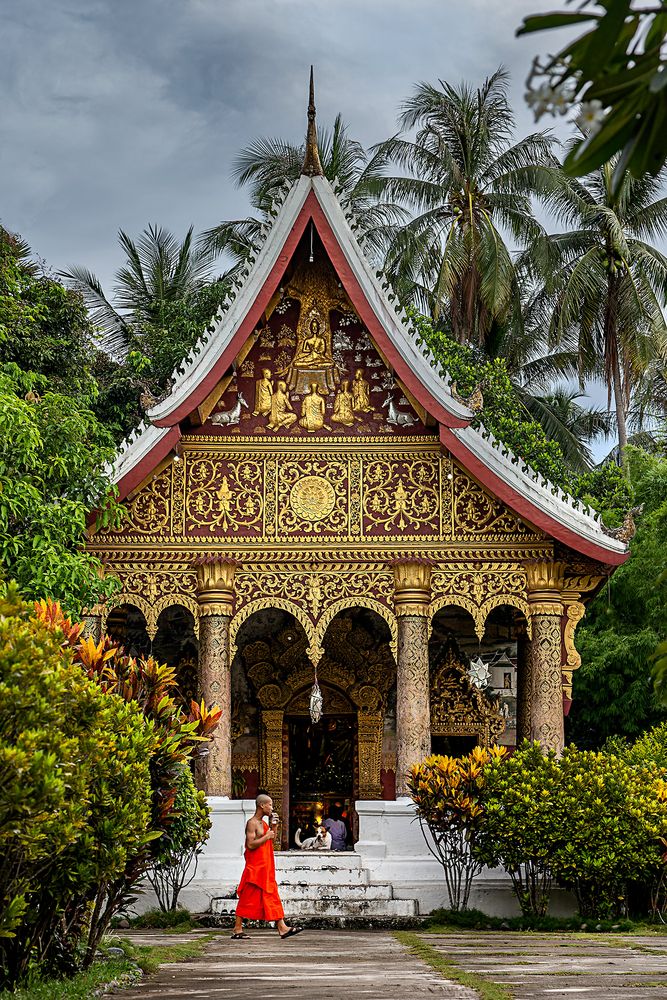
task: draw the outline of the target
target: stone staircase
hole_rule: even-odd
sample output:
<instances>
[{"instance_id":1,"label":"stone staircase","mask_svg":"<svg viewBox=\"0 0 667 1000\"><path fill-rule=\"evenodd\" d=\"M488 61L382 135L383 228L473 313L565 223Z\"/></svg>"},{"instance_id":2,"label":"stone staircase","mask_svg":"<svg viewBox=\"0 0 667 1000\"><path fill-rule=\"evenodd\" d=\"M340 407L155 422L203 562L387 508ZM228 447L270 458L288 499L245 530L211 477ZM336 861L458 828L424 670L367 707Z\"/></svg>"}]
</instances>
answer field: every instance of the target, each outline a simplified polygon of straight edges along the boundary
<instances>
[{"instance_id":1,"label":"stone staircase","mask_svg":"<svg viewBox=\"0 0 667 1000\"><path fill-rule=\"evenodd\" d=\"M321 920L339 923L388 924L399 924L413 920L418 917L418 905L416 899L395 899L391 884L371 883L368 871L362 867L362 858L352 852L313 852L292 851L275 853L277 886L288 918L302 921ZM215 897L211 901L211 915L229 916L235 912L236 899Z\"/></svg>"}]
</instances>

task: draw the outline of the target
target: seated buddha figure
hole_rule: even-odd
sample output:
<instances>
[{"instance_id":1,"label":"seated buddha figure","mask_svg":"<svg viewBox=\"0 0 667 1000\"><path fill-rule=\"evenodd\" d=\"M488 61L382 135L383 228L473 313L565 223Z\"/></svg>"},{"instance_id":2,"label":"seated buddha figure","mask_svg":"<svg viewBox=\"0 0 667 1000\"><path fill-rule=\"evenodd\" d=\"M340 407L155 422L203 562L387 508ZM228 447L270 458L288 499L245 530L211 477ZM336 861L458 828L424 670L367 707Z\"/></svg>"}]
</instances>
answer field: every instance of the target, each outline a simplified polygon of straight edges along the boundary
<instances>
[{"instance_id":1,"label":"seated buddha figure","mask_svg":"<svg viewBox=\"0 0 667 1000\"><path fill-rule=\"evenodd\" d=\"M296 333L296 347L292 361L287 372L288 388L300 394L307 391L313 380L316 380L321 390L325 395L332 391L335 385L331 344L331 336L326 315L316 304L307 311L299 321Z\"/></svg>"},{"instance_id":2,"label":"seated buddha figure","mask_svg":"<svg viewBox=\"0 0 667 1000\"><path fill-rule=\"evenodd\" d=\"M303 340L294 358L293 365L300 367L315 367L327 364L329 360L326 353L326 341L322 334L320 321L314 316L309 323L308 334Z\"/></svg>"}]
</instances>

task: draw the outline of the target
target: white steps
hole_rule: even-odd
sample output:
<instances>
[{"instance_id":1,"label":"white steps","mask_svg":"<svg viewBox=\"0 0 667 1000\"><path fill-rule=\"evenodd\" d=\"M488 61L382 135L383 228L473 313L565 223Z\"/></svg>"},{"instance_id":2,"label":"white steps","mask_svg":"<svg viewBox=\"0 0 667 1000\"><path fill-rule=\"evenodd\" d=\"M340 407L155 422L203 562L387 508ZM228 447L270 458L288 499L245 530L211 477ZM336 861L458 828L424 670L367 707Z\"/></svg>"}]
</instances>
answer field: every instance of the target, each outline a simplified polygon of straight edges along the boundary
<instances>
[{"instance_id":1,"label":"white steps","mask_svg":"<svg viewBox=\"0 0 667 1000\"><path fill-rule=\"evenodd\" d=\"M371 883L368 871L362 867L362 858L352 852L295 852L275 853L276 878L280 895L289 918L375 919L381 920L417 917L418 905L415 899L394 899L392 885L385 883ZM215 896L211 901L211 914L221 916L231 915L235 911L236 899Z\"/></svg>"}]
</instances>

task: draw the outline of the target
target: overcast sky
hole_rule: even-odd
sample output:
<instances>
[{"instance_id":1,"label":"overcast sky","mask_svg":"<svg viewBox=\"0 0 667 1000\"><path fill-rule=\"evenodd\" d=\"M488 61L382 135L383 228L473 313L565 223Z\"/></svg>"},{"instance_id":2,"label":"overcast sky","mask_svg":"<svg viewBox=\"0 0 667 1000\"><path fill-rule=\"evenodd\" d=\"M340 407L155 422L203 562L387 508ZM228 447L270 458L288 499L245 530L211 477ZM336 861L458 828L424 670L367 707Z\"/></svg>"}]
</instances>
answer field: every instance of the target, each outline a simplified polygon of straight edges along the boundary
<instances>
[{"instance_id":1,"label":"overcast sky","mask_svg":"<svg viewBox=\"0 0 667 1000\"><path fill-rule=\"evenodd\" d=\"M318 125L328 126L340 110L353 136L367 146L395 132L397 109L417 80L480 81L502 62L512 73L511 95L522 135L535 128L523 100L524 81L533 54L548 45L544 38L515 39L515 31L525 14L558 6L542 0L213 0L0 0L0 220L7 229L18 231L55 270L82 263L98 275L108 292L121 258L115 235L120 227L135 237L149 222L166 226L181 238L191 223L197 231L249 212L245 193L236 189L229 173L234 154L253 137L270 134L299 143L304 135L309 65L315 63Z\"/></svg>"}]
</instances>

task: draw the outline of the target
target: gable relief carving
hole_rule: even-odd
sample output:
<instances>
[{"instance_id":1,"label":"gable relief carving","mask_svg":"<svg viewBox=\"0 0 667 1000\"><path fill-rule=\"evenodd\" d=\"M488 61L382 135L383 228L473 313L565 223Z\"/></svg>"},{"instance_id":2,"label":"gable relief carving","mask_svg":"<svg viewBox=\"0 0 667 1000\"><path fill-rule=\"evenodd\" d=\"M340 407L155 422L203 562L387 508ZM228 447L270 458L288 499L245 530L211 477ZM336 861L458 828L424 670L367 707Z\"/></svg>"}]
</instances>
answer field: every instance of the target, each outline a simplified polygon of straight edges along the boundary
<instances>
[{"instance_id":1,"label":"gable relief carving","mask_svg":"<svg viewBox=\"0 0 667 1000\"><path fill-rule=\"evenodd\" d=\"M311 439L337 436L350 437L422 435L425 431L424 423L411 405L356 314L328 261L321 256L316 263L301 262L288 282L271 316L258 327L239 355L234 373L204 424L202 432L216 438L237 435Z\"/></svg>"},{"instance_id":2,"label":"gable relief carving","mask_svg":"<svg viewBox=\"0 0 667 1000\"><path fill-rule=\"evenodd\" d=\"M483 489L440 449L430 446L427 438L414 439L409 450L397 443L381 448L369 443L355 450L327 447L298 449L283 439L270 450L254 439L212 446L209 438L186 435L182 441L182 460L164 469L126 504L127 517L120 529L98 531L91 546L113 539L154 544L256 541L270 547L272 543L319 541L352 542L460 541L481 543L536 542L544 540L498 500Z\"/></svg>"}]
</instances>

